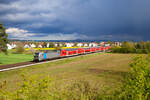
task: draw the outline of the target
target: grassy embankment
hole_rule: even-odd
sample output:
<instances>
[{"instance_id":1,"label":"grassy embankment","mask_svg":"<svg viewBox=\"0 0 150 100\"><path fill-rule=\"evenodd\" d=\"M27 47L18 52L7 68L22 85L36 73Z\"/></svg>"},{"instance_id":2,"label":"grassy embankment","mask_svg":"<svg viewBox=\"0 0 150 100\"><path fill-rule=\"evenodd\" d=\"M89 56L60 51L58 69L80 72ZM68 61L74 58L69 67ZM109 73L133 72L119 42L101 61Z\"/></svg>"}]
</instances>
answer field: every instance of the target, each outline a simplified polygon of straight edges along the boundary
<instances>
[{"instance_id":1,"label":"grassy embankment","mask_svg":"<svg viewBox=\"0 0 150 100\"><path fill-rule=\"evenodd\" d=\"M49 63L45 64L31 66L26 68L18 69L10 71L2 72L0 74L0 82L7 80L7 89L9 90L13 90L17 88L18 86L18 82L20 82L21 78L20 74L21 75L24 72L28 72L29 76L35 75L50 75L54 80L54 82L61 82L67 84L65 83L70 82L74 80L85 80L93 84L97 84L98 88L100 89L104 88L111 91L112 90L118 86L119 86L123 79L123 75L127 73L129 69L129 64L131 60L134 56L138 56L135 54L103 54L99 53L97 54L89 55L73 58L71 58L59 61Z\"/></svg>"},{"instance_id":2,"label":"grassy embankment","mask_svg":"<svg viewBox=\"0 0 150 100\"><path fill-rule=\"evenodd\" d=\"M8 55L3 54L5 53L0 53L0 65L13 64L21 62L32 61L33 59L33 55L31 54L14 54L10 52L9 51Z\"/></svg>"}]
</instances>

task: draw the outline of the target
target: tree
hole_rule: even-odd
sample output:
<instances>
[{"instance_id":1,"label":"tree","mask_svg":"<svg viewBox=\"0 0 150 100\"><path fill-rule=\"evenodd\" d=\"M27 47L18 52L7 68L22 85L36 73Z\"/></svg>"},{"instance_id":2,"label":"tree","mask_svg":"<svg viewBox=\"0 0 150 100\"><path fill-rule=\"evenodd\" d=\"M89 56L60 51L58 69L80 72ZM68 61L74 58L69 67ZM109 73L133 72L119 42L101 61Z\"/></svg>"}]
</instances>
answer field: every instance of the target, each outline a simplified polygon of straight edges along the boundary
<instances>
[{"instance_id":1,"label":"tree","mask_svg":"<svg viewBox=\"0 0 150 100\"><path fill-rule=\"evenodd\" d=\"M134 43L132 42L128 42L126 41L122 43L122 47L120 52L125 53L135 53L136 48L135 47Z\"/></svg>"},{"instance_id":2,"label":"tree","mask_svg":"<svg viewBox=\"0 0 150 100\"><path fill-rule=\"evenodd\" d=\"M17 46L15 50L16 51L12 53L18 54L22 54L25 50L23 44L24 43L19 42L18 41Z\"/></svg>"},{"instance_id":3,"label":"tree","mask_svg":"<svg viewBox=\"0 0 150 100\"><path fill-rule=\"evenodd\" d=\"M53 48L54 47L54 43L51 42L49 46L49 48Z\"/></svg>"},{"instance_id":4,"label":"tree","mask_svg":"<svg viewBox=\"0 0 150 100\"><path fill-rule=\"evenodd\" d=\"M7 40L8 35L6 34L5 29L1 23L0 24L0 52L8 53L7 52L7 48L8 38Z\"/></svg>"},{"instance_id":5,"label":"tree","mask_svg":"<svg viewBox=\"0 0 150 100\"><path fill-rule=\"evenodd\" d=\"M25 50L23 46L22 45L18 45L16 48L16 51L14 53L18 54L22 54Z\"/></svg>"},{"instance_id":6,"label":"tree","mask_svg":"<svg viewBox=\"0 0 150 100\"><path fill-rule=\"evenodd\" d=\"M42 45L43 48L46 48L47 47L47 43L45 41Z\"/></svg>"}]
</instances>

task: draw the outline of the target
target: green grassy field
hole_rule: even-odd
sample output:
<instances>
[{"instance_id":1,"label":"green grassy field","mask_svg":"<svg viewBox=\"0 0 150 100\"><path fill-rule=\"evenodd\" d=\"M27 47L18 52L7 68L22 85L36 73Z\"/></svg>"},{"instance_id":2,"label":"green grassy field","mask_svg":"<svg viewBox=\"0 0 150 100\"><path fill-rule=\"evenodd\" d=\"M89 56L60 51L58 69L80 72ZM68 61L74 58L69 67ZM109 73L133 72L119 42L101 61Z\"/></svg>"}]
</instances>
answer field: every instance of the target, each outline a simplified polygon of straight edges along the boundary
<instances>
[{"instance_id":1,"label":"green grassy field","mask_svg":"<svg viewBox=\"0 0 150 100\"><path fill-rule=\"evenodd\" d=\"M136 54L103 54L100 53L96 54L89 55L73 58L71 58L59 61L48 63L46 64L36 65L25 68L13 70L12 71L0 72L0 81L7 81L7 88L11 90L13 90L17 88L18 82L20 82L21 78L20 75L25 72L26 72L31 76L36 74L37 75L50 75L55 81L56 82L60 82L65 83L69 82L73 80L86 80L93 84L98 84L98 86L101 90L101 88L106 88L111 91L113 89L119 85L122 81L123 79L123 75L127 74L127 73L129 70L129 63L130 63L132 58L138 55Z\"/></svg>"},{"instance_id":2,"label":"green grassy field","mask_svg":"<svg viewBox=\"0 0 150 100\"><path fill-rule=\"evenodd\" d=\"M3 54L5 53L0 53L0 65L12 64L21 62L32 61L33 59L33 55L29 54L16 54L8 53L8 55Z\"/></svg>"}]
</instances>

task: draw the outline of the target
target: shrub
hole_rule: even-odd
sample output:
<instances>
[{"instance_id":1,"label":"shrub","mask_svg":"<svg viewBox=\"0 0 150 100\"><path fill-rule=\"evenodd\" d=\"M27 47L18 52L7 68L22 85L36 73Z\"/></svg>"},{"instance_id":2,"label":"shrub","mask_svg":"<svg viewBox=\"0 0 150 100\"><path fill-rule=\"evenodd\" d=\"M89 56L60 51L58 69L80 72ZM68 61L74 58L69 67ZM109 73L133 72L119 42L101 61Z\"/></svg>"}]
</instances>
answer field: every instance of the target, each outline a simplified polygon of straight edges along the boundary
<instances>
[{"instance_id":1,"label":"shrub","mask_svg":"<svg viewBox=\"0 0 150 100\"><path fill-rule=\"evenodd\" d=\"M149 50L147 49L143 49L142 52L146 54L149 54Z\"/></svg>"},{"instance_id":2,"label":"shrub","mask_svg":"<svg viewBox=\"0 0 150 100\"><path fill-rule=\"evenodd\" d=\"M120 53L120 48L122 47L114 47L110 49L112 50L111 51L114 53Z\"/></svg>"},{"instance_id":3,"label":"shrub","mask_svg":"<svg viewBox=\"0 0 150 100\"><path fill-rule=\"evenodd\" d=\"M18 54L22 54L25 50L23 46L22 45L18 45L15 50L16 51L12 53Z\"/></svg>"},{"instance_id":4,"label":"shrub","mask_svg":"<svg viewBox=\"0 0 150 100\"><path fill-rule=\"evenodd\" d=\"M150 96L150 70L148 60L150 60L142 57L143 56L139 56L135 58L134 58L133 62L130 64L131 68L131 70L129 74L125 79L125 80L122 85L120 90L119 91L115 91L113 95L108 97L107 99L110 98L108 99L115 100L149 100Z\"/></svg>"},{"instance_id":5,"label":"shrub","mask_svg":"<svg viewBox=\"0 0 150 100\"><path fill-rule=\"evenodd\" d=\"M25 50L24 53L27 54L33 54L37 51L33 49L35 48L29 48L29 50Z\"/></svg>"},{"instance_id":6,"label":"shrub","mask_svg":"<svg viewBox=\"0 0 150 100\"><path fill-rule=\"evenodd\" d=\"M52 78L48 76L38 75L31 75L33 76L23 74L22 77L23 77L22 82L18 83L20 84L17 90L12 92L6 90L7 83L5 80L0 86L0 100L98 100L99 98L99 91L95 85L92 86L88 81L74 81L70 83L66 84L57 83L53 82Z\"/></svg>"},{"instance_id":7,"label":"shrub","mask_svg":"<svg viewBox=\"0 0 150 100\"><path fill-rule=\"evenodd\" d=\"M141 54L143 53L141 49L136 49L136 53Z\"/></svg>"},{"instance_id":8,"label":"shrub","mask_svg":"<svg viewBox=\"0 0 150 100\"><path fill-rule=\"evenodd\" d=\"M61 94L58 99L59 100L63 98L66 100L98 100L99 98L99 90L97 86L96 85L92 85L87 81L80 80L72 82L72 84L68 84L65 88L61 89L58 89L63 91L60 91L60 93Z\"/></svg>"}]
</instances>

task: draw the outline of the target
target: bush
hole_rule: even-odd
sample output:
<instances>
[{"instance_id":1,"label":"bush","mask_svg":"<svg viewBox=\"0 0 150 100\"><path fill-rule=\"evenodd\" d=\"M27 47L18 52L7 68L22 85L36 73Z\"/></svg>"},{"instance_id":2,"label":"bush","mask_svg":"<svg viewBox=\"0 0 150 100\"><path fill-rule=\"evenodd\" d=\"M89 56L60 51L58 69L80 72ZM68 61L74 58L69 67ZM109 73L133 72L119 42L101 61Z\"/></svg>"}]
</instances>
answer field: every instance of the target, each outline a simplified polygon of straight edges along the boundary
<instances>
[{"instance_id":1,"label":"bush","mask_svg":"<svg viewBox=\"0 0 150 100\"><path fill-rule=\"evenodd\" d=\"M14 53L18 54L22 54L25 50L23 46L19 45L16 47L16 49Z\"/></svg>"},{"instance_id":2,"label":"bush","mask_svg":"<svg viewBox=\"0 0 150 100\"><path fill-rule=\"evenodd\" d=\"M33 54L37 51L33 49L35 48L30 48L29 50L25 50L24 53L27 54Z\"/></svg>"},{"instance_id":3,"label":"bush","mask_svg":"<svg viewBox=\"0 0 150 100\"><path fill-rule=\"evenodd\" d=\"M25 76L23 73L23 78L21 83L18 84L20 84L17 90L12 92L11 90L11 92L6 89L7 83L5 80L0 86L0 100L98 100L99 98L99 91L95 85L92 86L88 81L74 81L70 83L70 81L68 84L54 83L51 77L47 76L40 75L29 75Z\"/></svg>"},{"instance_id":4,"label":"bush","mask_svg":"<svg viewBox=\"0 0 150 100\"><path fill-rule=\"evenodd\" d=\"M141 54L142 54L142 50L140 49L136 49L136 53Z\"/></svg>"},{"instance_id":5,"label":"bush","mask_svg":"<svg viewBox=\"0 0 150 100\"><path fill-rule=\"evenodd\" d=\"M111 51L114 53L120 53L120 48L122 47L114 47L110 49L112 50Z\"/></svg>"},{"instance_id":6,"label":"bush","mask_svg":"<svg viewBox=\"0 0 150 100\"><path fill-rule=\"evenodd\" d=\"M149 54L149 50L147 49L143 49L142 52L146 54Z\"/></svg>"},{"instance_id":7,"label":"bush","mask_svg":"<svg viewBox=\"0 0 150 100\"><path fill-rule=\"evenodd\" d=\"M107 99L110 98L108 99L115 100L149 100L150 96L150 70L148 60L149 62L149 56L148 59L144 58L140 56L137 57L133 59L135 60L130 64L131 68L131 70L129 74L125 79L125 80L122 85L120 90L119 91L115 91L115 93L111 96L107 97Z\"/></svg>"}]
</instances>

